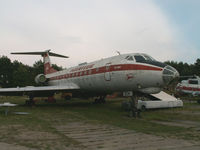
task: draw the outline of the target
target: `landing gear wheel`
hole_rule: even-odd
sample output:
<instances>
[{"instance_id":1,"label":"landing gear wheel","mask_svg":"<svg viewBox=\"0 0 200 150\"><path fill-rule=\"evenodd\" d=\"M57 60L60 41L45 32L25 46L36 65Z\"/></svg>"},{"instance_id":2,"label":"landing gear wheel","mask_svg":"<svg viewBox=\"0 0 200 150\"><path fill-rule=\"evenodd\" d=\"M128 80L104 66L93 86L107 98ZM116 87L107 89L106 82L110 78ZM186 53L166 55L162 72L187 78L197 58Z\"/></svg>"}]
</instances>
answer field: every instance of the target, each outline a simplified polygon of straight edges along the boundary
<instances>
[{"instance_id":1,"label":"landing gear wheel","mask_svg":"<svg viewBox=\"0 0 200 150\"><path fill-rule=\"evenodd\" d=\"M100 96L100 97L95 99L94 104L101 104L104 103L102 104L106 103L105 98L105 96Z\"/></svg>"},{"instance_id":2,"label":"landing gear wheel","mask_svg":"<svg viewBox=\"0 0 200 150\"><path fill-rule=\"evenodd\" d=\"M68 100L66 101L71 100L71 96L67 95L66 97L65 95L65 100Z\"/></svg>"},{"instance_id":3,"label":"landing gear wheel","mask_svg":"<svg viewBox=\"0 0 200 150\"><path fill-rule=\"evenodd\" d=\"M143 105L142 104L141 110L142 112L146 111L146 107Z\"/></svg>"},{"instance_id":4,"label":"landing gear wheel","mask_svg":"<svg viewBox=\"0 0 200 150\"><path fill-rule=\"evenodd\" d=\"M36 105L35 104L34 98L31 94L31 96L29 96L29 100L27 100L25 101L25 105L30 106Z\"/></svg>"},{"instance_id":5,"label":"landing gear wheel","mask_svg":"<svg viewBox=\"0 0 200 150\"><path fill-rule=\"evenodd\" d=\"M32 100L33 101L27 100L25 101L25 105L30 106L36 105L34 104L36 103Z\"/></svg>"},{"instance_id":6,"label":"landing gear wheel","mask_svg":"<svg viewBox=\"0 0 200 150\"><path fill-rule=\"evenodd\" d=\"M95 99L94 104L98 104L99 103L99 99Z\"/></svg>"}]
</instances>

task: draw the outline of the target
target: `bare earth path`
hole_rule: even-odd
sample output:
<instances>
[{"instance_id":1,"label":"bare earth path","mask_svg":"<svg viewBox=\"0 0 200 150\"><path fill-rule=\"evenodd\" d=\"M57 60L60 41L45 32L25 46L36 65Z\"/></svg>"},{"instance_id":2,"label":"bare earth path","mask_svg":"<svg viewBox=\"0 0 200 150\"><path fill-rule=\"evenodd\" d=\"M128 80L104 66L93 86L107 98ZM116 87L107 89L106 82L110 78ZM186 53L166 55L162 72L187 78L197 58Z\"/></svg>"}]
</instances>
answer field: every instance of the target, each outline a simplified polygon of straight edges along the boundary
<instances>
[{"instance_id":1,"label":"bare earth path","mask_svg":"<svg viewBox=\"0 0 200 150\"><path fill-rule=\"evenodd\" d=\"M25 146L14 145L16 144L9 144L1 142L0 143L0 150L36 150L36 149L24 147Z\"/></svg>"},{"instance_id":2,"label":"bare earth path","mask_svg":"<svg viewBox=\"0 0 200 150\"><path fill-rule=\"evenodd\" d=\"M200 150L200 142L168 138L147 134L137 132L130 130L117 127L109 125L105 125L82 122L83 121L68 121L68 123L62 124L55 123L53 127L56 132L52 133L42 131L33 131L26 129L22 126L12 126L1 128L0 127L1 136L3 137L7 134L8 136L6 140L0 142L0 150L34 150L39 149L44 150L48 149L53 150L57 149L58 150L119 150L181 150ZM14 134L9 135L4 131L8 131L12 127L13 131L18 131ZM69 143L67 144L65 138L71 139L77 142ZM30 145L34 146L34 145L38 148L31 148L25 147ZM8 139L10 142L6 143ZM23 145L25 141L26 145Z\"/></svg>"},{"instance_id":3,"label":"bare earth path","mask_svg":"<svg viewBox=\"0 0 200 150\"><path fill-rule=\"evenodd\" d=\"M161 137L142 133L140 133L107 125L97 125L80 122L73 122L60 126L56 126L56 129L60 132L61 132L70 138L76 140L82 144L86 149L91 149L112 150L125 150L123 149L130 150L170 150L180 150L178 149L185 150L199 150L200 148L200 142L196 142L176 139L166 138Z\"/></svg>"}]
</instances>

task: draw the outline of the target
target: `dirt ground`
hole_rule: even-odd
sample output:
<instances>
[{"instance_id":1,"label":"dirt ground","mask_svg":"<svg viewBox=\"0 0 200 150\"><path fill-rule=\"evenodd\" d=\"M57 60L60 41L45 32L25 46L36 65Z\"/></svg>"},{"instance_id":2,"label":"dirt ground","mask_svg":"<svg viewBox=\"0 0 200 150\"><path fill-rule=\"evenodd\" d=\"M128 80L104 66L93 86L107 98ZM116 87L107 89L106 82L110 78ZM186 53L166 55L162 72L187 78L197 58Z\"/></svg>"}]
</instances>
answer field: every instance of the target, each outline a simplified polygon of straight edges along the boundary
<instances>
[{"instance_id":1,"label":"dirt ground","mask_svg":"<svg viewBox=\"0 0 200 150\"><path fill-rule=\"evenodd\" d=\"M11 144L0 142L0 149L3 150L35 150L37 149L28 148L26 147L13 144Z\"/></svg>"},{"instance_id":2,"label":"dirt ground","mask_svg":"<svg viewBox=\"0 0 200 150\"><path fill-rule=\"evenodd\" d=\"M200 142L194 142L190 141L182 140L167 138L141 133L139 133L125 129L123 129L116 127L105 125L95 125L86 123L78 122L74 122L61 126L57 126L56 129L61 132L65 134L65 135L74 139L80 142L87 149L91 149L112 150L125 150L123 149L130 150L165 150L169 150L167 149L174 150L178 149L187 150L195 150L200 149Z\"/></svg>"},{"instance_id":3,"label":"dirt ground","mask_svg":"<svg viewBox=\"0 0 200 150\"><path fill-rule=\"evenodd\" d=\"M79 150L181 150L199 150L200 146L199 133L200 133L199 112L200 105L186 105L186 108L181 109L150 111L145 114L150 116L148 117L144 117L137 120L133 120L124 115L120 116L119 114L124 113L114 107L118 107L114 102L103 106L99 105L90 106L89 102L85 104L81 104L77 103L73 103L69 106L65 106L43 105L31 108L31 114L26 116L15 116L14 114L10 114L6 117L2 113L0 117L1 121L0 130L0 150ZM143 119L148 125L141 126L144 128L159 124L164 129L159 127L160 130L164 130L166 126L169 129L176 127L185 128L176 135L177 130L176 130L168 135L165 134L167 130L161 134L153 134L157 129L153 130L147 134L146 130L139 130L135 131L134 128L126 129L129 125L133 126L139 120L142 124ZM98 120L106 120L106 115L108 115L109 121L120 121L120 123L124 121L128 121L127 126L120 126L124 128L118 126L117 122L113 123L113 124L107 121L101 122ZM30 108L22 107L16 109L17 111L22 110L28 112ZM170 119L168 117L165 119L160 119L162 116L171 116L174 115L178 115L174 118ZM97 113L93 116L89 115L82 115L82 113L89 114ZM159 115L155 117L154 114L158 114L162 113L161 117ZM112 120L112 117L118 116L118 118ZM187 116L195 117L189 120ZM108 113L113 113L110 117ZM99 112L103 115L98 116ZM189 134L185 134L185 132L189 132ZM119 113L114 112L119 111ZM30 123L26 122L30 121ZM163 136L156 136L161 135Z\"/></svg>"},{"instance_id":4,"label":"dirt ground","mask_svg":"<svg viewBox=\"0 0 200 150\"><path fill-rule=\"evenodd\" d=\"M25 141L29 144L34 144L38 145L42 149L48 149L69 150L79 150L86 149L92 150L96 149L103 150L159 150L179 150L177 149L186 150L200 150L200 142L196 141L190 141L170 138L166 138L148 134L140 133L121 128L108 125L92 124L78 121L74 121L63 125L56 125L55 128L60 134L77 141L78 145L67 145L58 134L54 134L46 132L33 131L21 129L18 127L18 134L12 136L13 139L19 141ZM9 143L4 142L0 142L0 150L36 150L33 148L29 148L25 146L17 145L13 142ZM4 129L0 129L2 134ZM41 144L46 144L49 146L44 146Z\"/></svg>"}]
</instances>

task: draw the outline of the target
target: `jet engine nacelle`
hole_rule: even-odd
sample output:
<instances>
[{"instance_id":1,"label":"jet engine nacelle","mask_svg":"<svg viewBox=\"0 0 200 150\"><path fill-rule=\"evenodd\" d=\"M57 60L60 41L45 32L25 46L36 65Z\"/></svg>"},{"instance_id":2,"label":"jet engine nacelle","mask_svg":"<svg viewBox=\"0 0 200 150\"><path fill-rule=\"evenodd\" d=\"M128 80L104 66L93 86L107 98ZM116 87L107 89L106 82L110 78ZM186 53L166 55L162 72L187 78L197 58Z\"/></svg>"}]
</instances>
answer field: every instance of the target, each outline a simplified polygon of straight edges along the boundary
<instances>
[{"instance_id":1,"label":"jet engine nacelle","mask_svg":"<svg viewBox=\"0 0 200 150\"><path fill-rule=\"evenodd\" d=\"M44 74L38 74L35 78L35 82L38 84L45 83L47 80Z\"/></svg>"}]
</instances>

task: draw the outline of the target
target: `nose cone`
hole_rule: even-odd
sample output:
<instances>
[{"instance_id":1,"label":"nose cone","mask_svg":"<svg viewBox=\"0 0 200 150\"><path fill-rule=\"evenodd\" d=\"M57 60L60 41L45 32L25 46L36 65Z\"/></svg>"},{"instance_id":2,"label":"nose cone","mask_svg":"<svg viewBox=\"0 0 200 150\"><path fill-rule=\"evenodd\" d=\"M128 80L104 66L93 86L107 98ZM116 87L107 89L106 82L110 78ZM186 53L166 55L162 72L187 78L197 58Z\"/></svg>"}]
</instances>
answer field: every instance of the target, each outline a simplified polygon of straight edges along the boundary
<instances>
[{"instance_id":1,"label":"nose cone","mask_svg":"<svg viewBox=\"0 0 200 150\"><path fill-rule=\"evenodd\" d=\"M174 68L168 65L169 66L164 67L163 74L163 80L164 84L168 85L166 84L168 84L173 80L177 78L179 78L179 74L177 70Z\"/></svg>"},{"instance_id":2,"label":"nose cone","mask_svg":"<svg viewBox=\"0 0 200 150\"><path fill-rule=\"evenodd\" d=\"M180 76L179 72L177 70L174 75L175 78L179 78Z\"/></svg>"}]
</instances>

